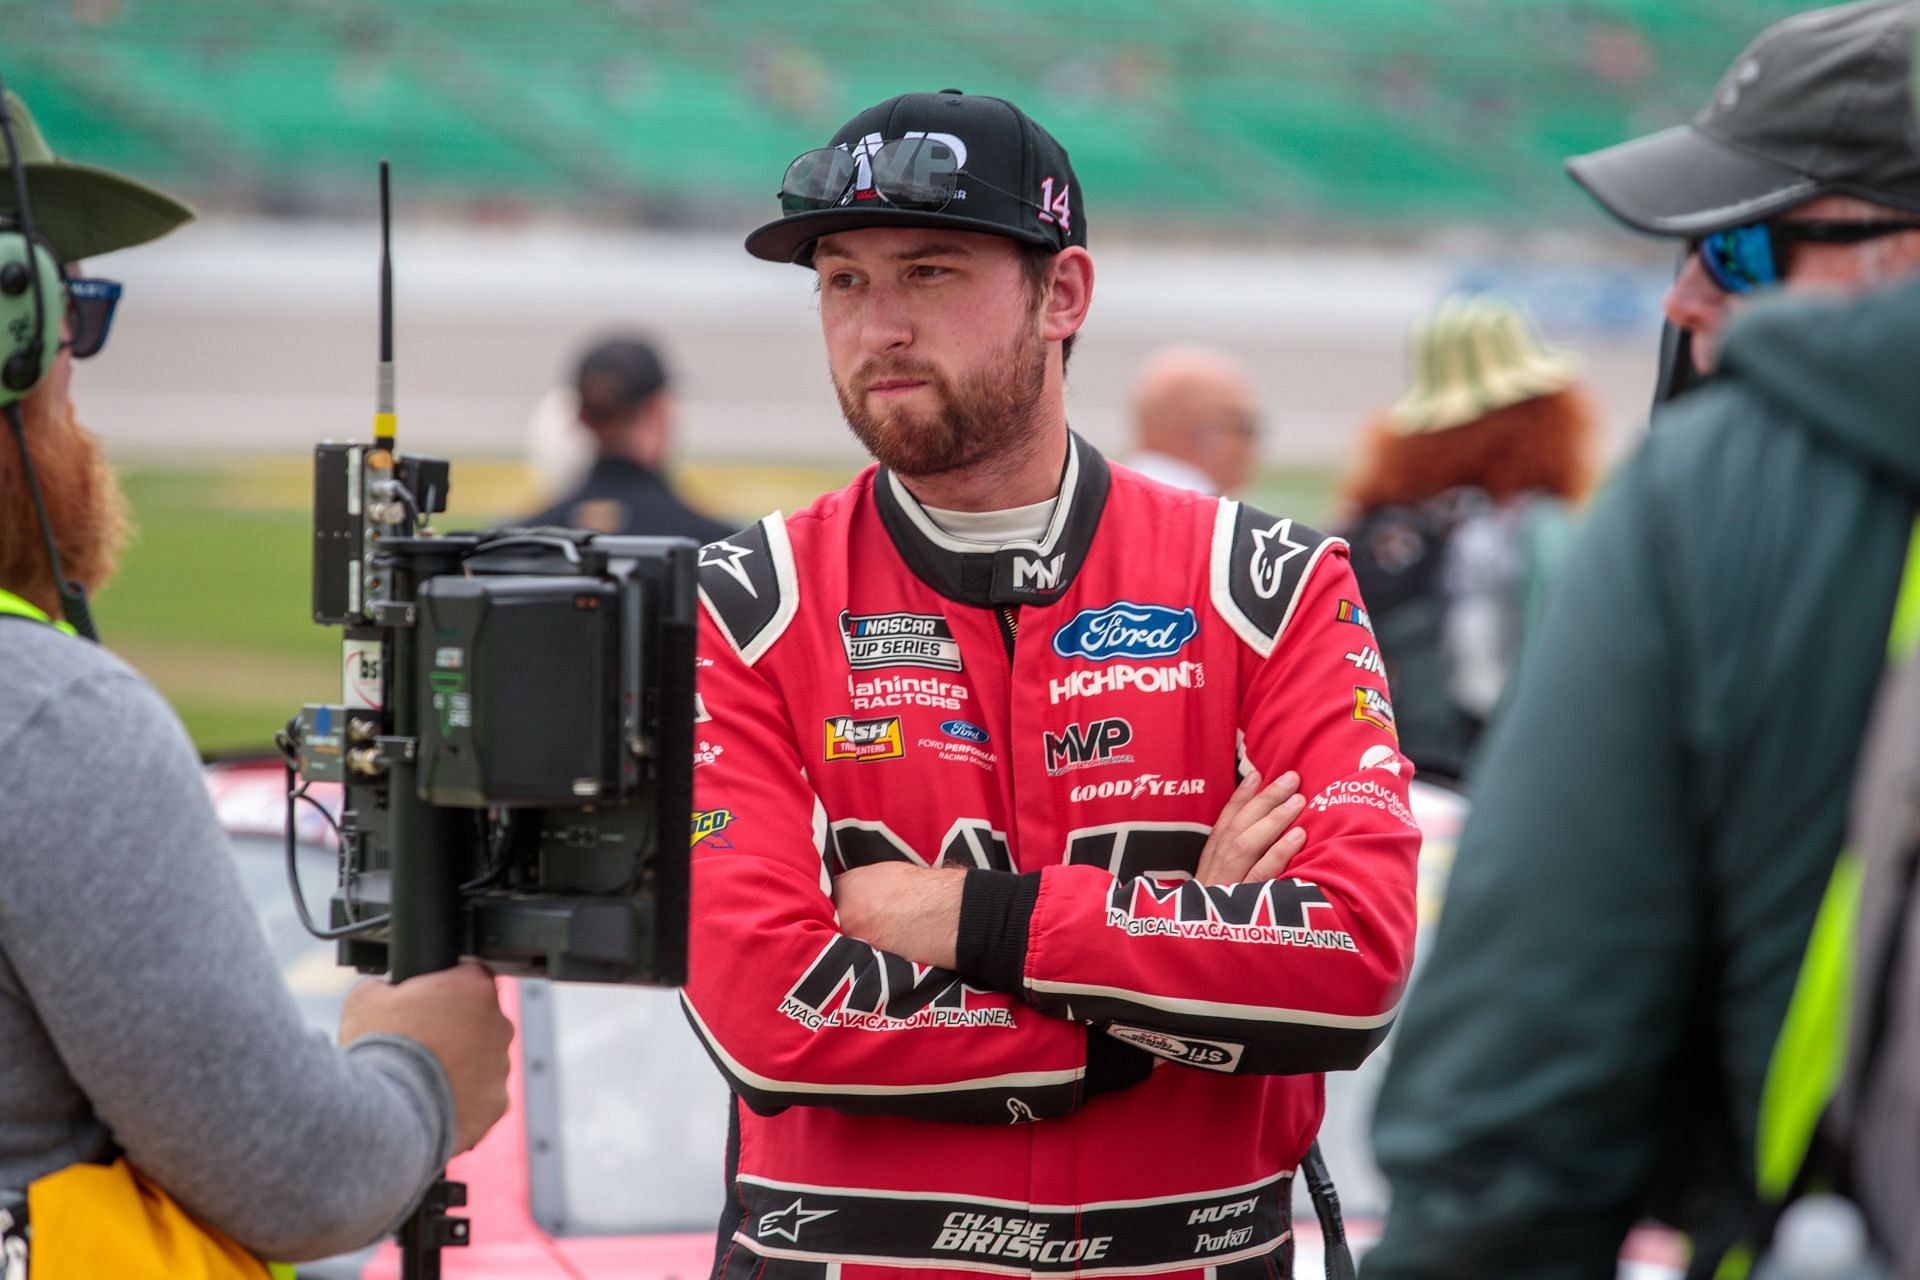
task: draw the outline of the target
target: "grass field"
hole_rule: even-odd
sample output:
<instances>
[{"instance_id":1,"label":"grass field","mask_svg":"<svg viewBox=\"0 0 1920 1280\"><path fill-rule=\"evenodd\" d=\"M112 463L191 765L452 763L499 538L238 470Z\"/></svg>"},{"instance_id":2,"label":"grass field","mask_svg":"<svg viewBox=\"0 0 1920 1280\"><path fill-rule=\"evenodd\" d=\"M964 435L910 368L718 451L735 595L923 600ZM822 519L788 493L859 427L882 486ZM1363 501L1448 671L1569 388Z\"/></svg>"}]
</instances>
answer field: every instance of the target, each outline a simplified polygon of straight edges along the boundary
<instances>
[{"instance_id":1,"label":"grass field","mask_svg":"<svg viewBox=\"0 0 1920 1280\"><path fill-rule=\"evenodd\" d=\"M310 597L310 479L306 458L249 458L229 463L130 467L122 473L138 530L117 577L97 600L96 618L105 642L153 681L175 706L200 749L209 754L270 749L272 734L302 703L332 701L340 695L339 632L312 623ZM845 471L803 463L712 464L686 467L681 483L697 501L748 518L771 509L795 510L819 493L845 483ZM460 460L454 467L452 528L482 527L529 506L533 498L517 463ZM1332 476L1317 470L1265 474L1247 496L1262 507L1312 521L1323 518Z\"/></svg>"}]
</instances>

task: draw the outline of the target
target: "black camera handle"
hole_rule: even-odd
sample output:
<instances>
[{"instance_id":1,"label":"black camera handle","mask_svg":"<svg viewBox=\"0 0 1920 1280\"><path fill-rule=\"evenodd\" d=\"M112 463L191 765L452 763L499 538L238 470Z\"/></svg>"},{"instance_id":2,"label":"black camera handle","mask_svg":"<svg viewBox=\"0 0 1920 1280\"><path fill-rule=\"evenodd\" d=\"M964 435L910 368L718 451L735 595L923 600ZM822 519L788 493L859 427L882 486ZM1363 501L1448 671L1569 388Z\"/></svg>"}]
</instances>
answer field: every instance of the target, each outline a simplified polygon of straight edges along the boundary
<instances>
[{"instance_id":1,"label":"black camera handle","mask_svg":"<svg viewBox=\"0 0 1920 1280\"><path fill-rule=\"evenodd\" d=\"M457 824L467 819L460 811L432 806L418 798L418 761L411 751L402 751L389 762L392 807L390 841L391 911L389 953L393 981L453 967L460 959L460 870L445 853L458 844ZM466 1204L465 1187L441 1177L435 1179L423 1200L398 1231L403 1280L441 1280L441 1248L467 1245L471 1223L447 1212ZM419 641L416 626L401 625L388 630L390 659L382 665L389 681L385 705L391 709L393 735L404 743L419 737L416 651ZM457 568L459 556L452 550L439 565L418 554L385 557L391 599L395 604L412 605L420 578Z\"/></svg>"}]
</instances>

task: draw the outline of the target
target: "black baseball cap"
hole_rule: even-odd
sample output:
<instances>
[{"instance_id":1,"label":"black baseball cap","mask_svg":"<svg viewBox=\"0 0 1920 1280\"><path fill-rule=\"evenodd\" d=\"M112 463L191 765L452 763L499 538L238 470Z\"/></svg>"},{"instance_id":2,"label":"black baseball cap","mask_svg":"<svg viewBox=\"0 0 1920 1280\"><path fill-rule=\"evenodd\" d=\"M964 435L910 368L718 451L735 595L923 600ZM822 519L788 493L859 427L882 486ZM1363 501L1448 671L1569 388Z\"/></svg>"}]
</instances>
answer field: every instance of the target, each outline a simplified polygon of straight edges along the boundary
<instances>
[{"instance_id":1,"label":"black baseball cap","mask_svg":"<svg viewBox=\"0 0 1920 1280\"><path fill-rule=\"evenodd\" d=\"M874 226L938 226L1000 235L1056 250L1087 244L1083 195L1064 147L1011 101L949 90L900 95L865 110L843 125L821 151L807 153L790 165L782 190L783 205L825 203L828 207L800 207L754 230L744 242L749 253L766 260L810 265L813 241L834 232ZM940 208L911 208L891 203L874 186L872 158L888 143L907 142L917 164L933 161L951 194ZM787 198L804 171L817 183L831 170L830 184L805 202ZM817 160L828 151L846 152L848 160L822 167Z\"/></svg>"},{"instance_id":2,"label":"black baseball cap","mask_svg":"<svg viewBox=\"0 0 1920 1280\"><path fill-rule=\"evenodd\" d=\"M581 417L590 425L604 423L646 400L666 387L669 381L666 369L655 347L642 339L627 337L607 340L593 347L582 359L576 372L575 385L579 396Z\"/></svg>"},{"instance_id":3,"label":"black baseball cap","mask_svg":"<svg viewBox=\"0 0 1920 1280\"><path fill-rule=\"evenodd\" d=\"M1658 235L1692 236L1758 221L1824 195L1843 194L1920 212L1920 156L1908 142L1912 106L1909 85L1915 38L1915 6L1907 0L1870 0L1795 15L1766 29L1734 61L1706 106L1688 123L1566 161L1570 175L1619 220L1638 230Z\"/></svg>"}]
</instances>

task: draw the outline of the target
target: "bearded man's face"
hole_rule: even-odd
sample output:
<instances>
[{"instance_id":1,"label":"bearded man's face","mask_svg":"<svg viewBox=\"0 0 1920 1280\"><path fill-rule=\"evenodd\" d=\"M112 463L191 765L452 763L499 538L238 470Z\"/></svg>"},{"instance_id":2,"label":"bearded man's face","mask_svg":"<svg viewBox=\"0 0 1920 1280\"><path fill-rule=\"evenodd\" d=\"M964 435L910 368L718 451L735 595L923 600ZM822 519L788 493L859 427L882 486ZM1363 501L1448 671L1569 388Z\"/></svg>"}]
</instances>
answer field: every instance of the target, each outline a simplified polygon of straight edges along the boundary
<instances>
[{"instance_id":1,"label":"bearded man's face","mask_svg":"<svg viewBox=\"0 0 1920 1280\"><path fill-rule=\"evenodd\" d=\"M1036 436L1046 377L1047 343L1041 333L1038 300L1027 280L1016 246L1004 237L931 228L871 228L824 237L814 248L822 318L835 390L850 429L876 459L903 477L934 476L1016 452Z\"/></svg>"}]
</instances>

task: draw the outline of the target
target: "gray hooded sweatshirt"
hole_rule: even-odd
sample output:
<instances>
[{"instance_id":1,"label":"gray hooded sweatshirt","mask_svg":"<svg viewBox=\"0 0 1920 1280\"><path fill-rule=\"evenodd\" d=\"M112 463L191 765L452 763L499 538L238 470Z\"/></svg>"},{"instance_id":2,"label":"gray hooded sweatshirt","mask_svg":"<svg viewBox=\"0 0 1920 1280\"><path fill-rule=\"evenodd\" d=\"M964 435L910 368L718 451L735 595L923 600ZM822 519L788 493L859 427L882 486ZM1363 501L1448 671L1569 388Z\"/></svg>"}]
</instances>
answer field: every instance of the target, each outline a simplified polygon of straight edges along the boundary
<instances>
[{"instance_id":1,"label":"gray hooded sweatshirt","mask_svg":"<svg viewBox=\"0 0 1920 1280\"><path fill-rule=\"evenodd\" d=\"M29 619L0 616L0 1192L11 1191L78 1161L107 1162L122 1152L189 1211L270 1260L299 1261L357 1248L396 1226L452 1151L452 1094L438 1061L418 1043L396 1036L368 1036L342 1052L304 1024L276 968L212 810L197 757L176 718L155 691L110 652Z\"/></svg>"}]
</instances>

